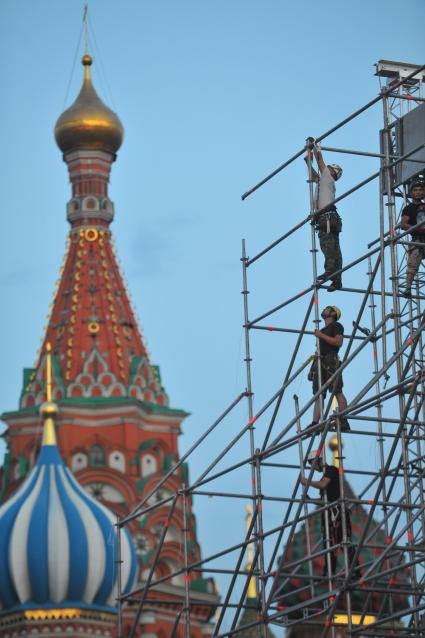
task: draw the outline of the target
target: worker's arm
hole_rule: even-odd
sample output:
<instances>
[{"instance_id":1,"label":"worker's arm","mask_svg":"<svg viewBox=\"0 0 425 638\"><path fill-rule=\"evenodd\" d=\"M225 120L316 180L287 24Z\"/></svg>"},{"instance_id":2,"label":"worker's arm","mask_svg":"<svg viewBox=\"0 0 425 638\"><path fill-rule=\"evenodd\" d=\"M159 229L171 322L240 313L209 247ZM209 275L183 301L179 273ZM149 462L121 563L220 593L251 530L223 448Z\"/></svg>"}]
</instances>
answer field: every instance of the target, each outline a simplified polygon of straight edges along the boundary
<instances>
[{"instance_id":1,"label":"worker's arm","mask_svg":"<svg viewBox=\"0 0 425 638\"><path fill-rule=\"evenodd\" d=\"M409 215L402 215L401 218L400 225L403 230L407 230L411 227Z\"/></svg>"},{"instance_id":2,"label":"worker's arm","mask_svg":"<svg viewBox=\"0 0 425 638\"><path fill-rule=\"evenodd\" d=\"M343 339L343 335L341 334L337 334L336 336L332 337L325 334L319 330L316 330L315 333L316 336L325 341L330 345L334 346L339 347L342 345Z\"/></svg>"},{"instance_id":3,"label":"worker's arm","mask_svg":"<svg viewBox=\"0 0 425 638\"><path fill-rule=\"evenodd\" d=\"M312 166L311 173L312 181L318 183L320 178L319 177L319 176L315 169Z\"/></svg>"},{"instance_id":4,"label":"worker's arm","mask_svg":"<svg viewBox=\"0 0 425 638\"><path fill-rule=\"evenodd\" d=\"M318 481L311 481L309 485L318 489L323 490L330 484L331 480L330 478L326 477L321 477L323 478ZM301 475L300 477L300 481L303 485L307 485L308 481L307 478Z\"/></svg>"},{"instance_id":5,"label":"worker's arm","mask_svg":"<svg viewBox=\"0 0 425 638\"><path fill-rule=\"evenodd\" d=\"M319 182L319 176L315 169L311 165L311 178L313 182ZM308 162L308 157L306 156L305 155L304 160L307 164Z\"/></svg>"},{"instance_id":6,"label":"worker's arm","mask_svg":"<svg viewBox=\"0 0 425 638\"><path fill-rule=\"evenodd\" d=\"M313 148L313 152L317 162L319 169L320 173L323 173L326 168L326 165L323 159L323 157L320 148L316 144Z\"/></svg>"}]
</instances>

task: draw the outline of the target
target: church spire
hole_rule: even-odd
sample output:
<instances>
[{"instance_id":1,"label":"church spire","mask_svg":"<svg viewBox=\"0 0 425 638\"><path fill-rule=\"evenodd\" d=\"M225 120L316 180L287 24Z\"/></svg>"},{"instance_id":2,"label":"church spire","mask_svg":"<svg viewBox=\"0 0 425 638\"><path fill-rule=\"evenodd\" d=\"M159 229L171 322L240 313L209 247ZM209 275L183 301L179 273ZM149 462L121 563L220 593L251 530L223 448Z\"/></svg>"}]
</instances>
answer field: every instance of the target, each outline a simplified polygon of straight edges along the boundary
<instances>
[{"instance_id":1,"label":"church spire","mask_svg":"<svg viewBox=\"0 0 425 638\"><path fill-rule=\"evenodd\" d=\"M114 217L114 206L108 195L108 186L111 167L123 138L123 127L117 115L100 100L93 86L91 76L92 56L86 51L82 59L84 70L83 84L77 99L58 119L55 129L56 139L68 167L73 194L67 205L67 217L71 227L68 250L43 343L51 342L54 367L54 392L56 400L62 399L121 398L128 397L164 406L168 406L168 399L161 385L158 369L151 365L115 255L110 225ZM29 407L44 400L43 389L45 381L42 356L22 398L21 407ZM85 12L84 22L87 34L87 17Z\"/></svg>"},{"instance_id":2,"label":"church spire","mask_svg":"<svg viewBox=\"0 0 425 638\"><path fill-rule=\"evenodd\" d=\"M43 433L42 446L55 446L57 443L55 429L55 419L58 413L58 405L52 401L52 378L51 355L51 344L47 342L46 347L46 402L41 405L40 410L40 414L43 420Z\"/></svg>"}]
</instances>

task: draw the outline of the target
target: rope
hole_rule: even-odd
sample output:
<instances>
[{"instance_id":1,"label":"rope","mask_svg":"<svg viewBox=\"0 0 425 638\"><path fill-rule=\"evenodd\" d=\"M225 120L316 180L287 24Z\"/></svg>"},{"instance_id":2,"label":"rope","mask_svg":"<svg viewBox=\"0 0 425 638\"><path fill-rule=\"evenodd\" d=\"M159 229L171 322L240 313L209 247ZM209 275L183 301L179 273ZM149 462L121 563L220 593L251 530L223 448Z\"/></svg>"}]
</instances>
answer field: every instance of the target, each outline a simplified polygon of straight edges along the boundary
<instances>
[{"instance_id":1,"label":"rope","mask_svg":"<svg viewBox=\"0 0 425 638\"><path fill-rule=\"evenodd\" d=\"M80 48L81 41L83 29L84 28L84 24L83 22L80 31L77 45L76 50L74 56L73 62L69 79L62 108L62 111L64 111L68 98L71 84L75 69L76 62Z\"/></svg>"},{"instance_id":2,"label":"rope","mask_svg":"<svg viewBox=\"0 0 425 638\"><path fill-rule=\"evenodd\" d=\"M93 27L91 21L87 20L88 28L93 40L97 54L97 57L99 61L99 72L100 79L103 85L104 91L108 101L109 101L112 106L114 111L117 111L111 88L110 87L105 70L102 57L99 46L97 42Z\"/></svg>"}]
</instances>

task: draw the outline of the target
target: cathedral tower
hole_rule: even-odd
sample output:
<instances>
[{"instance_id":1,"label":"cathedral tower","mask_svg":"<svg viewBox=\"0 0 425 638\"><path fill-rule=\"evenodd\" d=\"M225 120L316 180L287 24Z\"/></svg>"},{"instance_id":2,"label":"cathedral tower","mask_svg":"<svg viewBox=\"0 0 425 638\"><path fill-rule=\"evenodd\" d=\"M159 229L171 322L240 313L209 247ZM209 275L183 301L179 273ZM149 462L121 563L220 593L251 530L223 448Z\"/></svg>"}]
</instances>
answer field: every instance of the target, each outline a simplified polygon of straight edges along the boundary
<instances>
[{"instance_id":1,"label":"cathedral tower","mask_svg":"<svg viewBox=\"0 0 425 638\"><path fill-rule=\"evenodd\" d=\"M13 495L36 464L41 444L39 409L46 396L46 344L50 342L52 350L52 399L59 408L56 419L58 447L65 463L88 493L119 517L125 516L159 481L178 458L178 437L186 411L170 407L168 397L162 385L159 368L152 363L143 341L115 255L110 225L114 217L114 207L108 192L110 170L123 139L124 131L118 116L101 101L92 85L91 74L92 57L86 53L82 59L85 80L76 101L57 119L55 137L69 171L72 192L67 207L67 218L70 224L67 249L44 338L41 356L33 369L25 369L22 392L17 410L5 413L7 452L1 478L1 499L6 499ZM167 505L129 527L138 553L138 579L142 581L153 554ZM197 638L211 633L209 619L214 611L215 592L213 583L197 574L191 584L199 599L198 621L192 628L193 635ZM157 567L162 577L176 570L183 560L181 517L177 510L167 539L167 551ZM142 614L140 632L157 636L169 633L176 617L172 606L162 609L157 604L147 616ZM192 561L200 557L194 514L190 512L189 549ZM167 597L181 602L184 589L183 577L174 577L167 586ZM161 489L161 497L178 490L189 470L184 466L179 476L170 478Z\"/></svg>"}]
</instances>

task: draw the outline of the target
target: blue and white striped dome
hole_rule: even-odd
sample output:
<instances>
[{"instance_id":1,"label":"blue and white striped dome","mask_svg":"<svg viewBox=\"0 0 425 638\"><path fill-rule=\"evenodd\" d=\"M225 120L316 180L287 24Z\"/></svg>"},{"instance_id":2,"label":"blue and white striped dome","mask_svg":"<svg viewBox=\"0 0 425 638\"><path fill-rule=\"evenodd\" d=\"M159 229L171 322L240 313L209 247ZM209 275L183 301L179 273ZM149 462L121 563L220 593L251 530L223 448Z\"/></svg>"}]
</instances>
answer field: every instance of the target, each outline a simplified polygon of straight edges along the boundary
<instances>
[{"instance_id":1,"label":"blue and white striped dome","mask_svg":"<svg viewBox=\"0 0 425 638\"><path fill-rule=\"evenodd\" d=\"M0 507L0 604L3 610L30 608L54 608L73 607L103 609L111 610L116 605L117 585L117 538L114 515L84 491L61 459L56 443L53 418L57 409L53 403L44 404L45 428L42 448L36 465L16 493ZM123 592L129 591L135 582L137 561L133 542L126 528L121 535Z\"/></svg>"}]
</instances>

